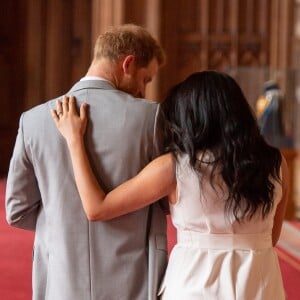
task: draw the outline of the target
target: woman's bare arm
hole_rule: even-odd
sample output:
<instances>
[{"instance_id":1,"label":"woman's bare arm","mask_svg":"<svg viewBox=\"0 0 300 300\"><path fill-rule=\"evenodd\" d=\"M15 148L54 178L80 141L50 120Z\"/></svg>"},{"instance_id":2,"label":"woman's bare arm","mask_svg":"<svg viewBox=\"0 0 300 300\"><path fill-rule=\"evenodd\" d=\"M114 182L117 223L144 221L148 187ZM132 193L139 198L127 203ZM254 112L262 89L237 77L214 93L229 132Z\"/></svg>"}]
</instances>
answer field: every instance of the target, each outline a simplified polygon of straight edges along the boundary
<instances>
[{"instance_id":1,"label":"woman's bare arm","mask_svg":"<svg viewBox=\"0 0 300 300\"><path fill-rule=\"evenodd\" d=\"M272 232L272 239L273 245L274 247L277 243L280 236L282 225L284 218L286 210L288 200L289 190L289 173L287 164L285 159L282 155L282 162L281 166L282 174L282 198L277 207L274 219L273 229Z\"/></svg>"},{"instance_id":2,"label":"woman's bare arm","mask_svg":"<svg viewBox=\"0 0 300 300\"><path fill-rule=\"evenodd\" d=\"M80 115L77 114L74 97L71 97L69 102L67 97L64 97L63 103L58 102L57 112L53 110L52 115L58 129L65 138L67 142L71 157L76 184L81 198L84 210L89 220L107 220L131 212L148 205L168 195L173 193L176 188L175 163L172 154L167 154L159 157L150 163L137 175L119 186L106 195L97 180L92 170L86 151L83 138L85 132L87 120L86 111L86 103L80 107ZM57 114L61 110L63 114Z\"/></svg>"}]
</instances>

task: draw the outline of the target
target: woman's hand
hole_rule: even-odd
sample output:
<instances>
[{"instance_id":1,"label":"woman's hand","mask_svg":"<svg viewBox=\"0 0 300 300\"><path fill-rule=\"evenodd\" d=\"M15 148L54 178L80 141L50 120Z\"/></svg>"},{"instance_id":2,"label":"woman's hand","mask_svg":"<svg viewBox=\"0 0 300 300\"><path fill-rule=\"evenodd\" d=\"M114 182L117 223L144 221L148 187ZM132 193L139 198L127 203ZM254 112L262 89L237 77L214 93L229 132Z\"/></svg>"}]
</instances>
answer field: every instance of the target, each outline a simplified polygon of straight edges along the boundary
<instances>
[{"instance_id":1,"label":"woman's hand","mask_svg":"<svg viewBox=\"0 0 300 300\"><path fill-rule=\"evenodd\" d=\"M82 141L87 125L87 103L83 103L80 107L80 114L77 113L76 105L74 96L64 96L62 102L60 101L57 102L57 110L52 109L51 112L54 121L58 129L63 136L66 140L69 145L75 142Z\"/></svg>"}]
</instances>

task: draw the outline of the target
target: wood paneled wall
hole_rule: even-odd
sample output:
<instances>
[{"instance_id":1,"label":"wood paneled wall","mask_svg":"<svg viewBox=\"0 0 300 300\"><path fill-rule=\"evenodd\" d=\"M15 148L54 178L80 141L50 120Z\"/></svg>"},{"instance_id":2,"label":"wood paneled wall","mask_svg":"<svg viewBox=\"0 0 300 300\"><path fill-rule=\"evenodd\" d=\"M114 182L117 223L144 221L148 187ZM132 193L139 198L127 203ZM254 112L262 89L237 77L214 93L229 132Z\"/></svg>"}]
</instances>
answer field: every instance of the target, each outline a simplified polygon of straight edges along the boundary
<instances>
[{"instance_id":1,"label":"wood paneled wall","mask_svg":"<svg viewBox=\"0 0 300 300\"><path fill-rule=\"evenodd\" d=\"M83 1L79 0L29 0L27 6L28 13L27 18L26 45L27 49L26 62L27 77L26 94L26 107L30 107L67 92L71 85L84 75L89 65L91 57L91 1L87 0Z\"/></svg>"},{"instance_id":2,"label":"wood paneled wall","mask_svg":"<svg viewBox=\"0 0 300 300\"><path fill-rule=\"evenodd\" d=\"M26 42L25 34L26 22L26 6L24 1L7 1L5 5L1 5L0 20L0 71L0 99L1 103L0 116L0 176L7 170L18 126L18 118L24 107L24 99L26 84L26 65L24 61L26 54L25 48Z\"/></svg>"},{"instance_id":3,"label":"wood paneled wall","mask_svg":"<svg viewBox=\"0 0 300 300\"><path fill-rule=\"evenodd\" d=\"M161 88L164 92L169 86L182 79L192 72L204 69L215 69L230 72L238 79L243 89L249 92L254 89L249 79L262 83L267 79L278 79L284 88L284 78L278 76L278 69L282 70L289 66L290 39L289 35L292 19L291 15L292 7L292 1L268 0L192 0L188 1L180 0L176 1L164 0L162 35L164 44L167 49L170 62L164 71L164 81ZM242 73L246 69L257 69L253 78L249 78L249 73ZM250 95L256 100L258 95Z\"/></svg>"}]
</instances>

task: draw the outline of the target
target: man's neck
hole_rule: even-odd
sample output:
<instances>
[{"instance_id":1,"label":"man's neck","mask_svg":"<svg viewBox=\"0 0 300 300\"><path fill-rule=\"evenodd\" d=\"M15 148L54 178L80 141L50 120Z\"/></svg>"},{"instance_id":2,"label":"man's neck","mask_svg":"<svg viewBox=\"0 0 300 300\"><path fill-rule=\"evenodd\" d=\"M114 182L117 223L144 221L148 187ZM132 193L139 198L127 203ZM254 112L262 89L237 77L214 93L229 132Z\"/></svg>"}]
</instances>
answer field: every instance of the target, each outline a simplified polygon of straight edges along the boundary
<instances>
[{"instance_id":1,"label":"man's neck","mask_svg":"<svg viewBox=\"0 0 300 300\"><path fill-rule=\"evenodd\" d=\"M101 61L93 62L91 65L86 74L86 76L94 76L102 78L110 82L115 86L118 86L118 83L117 66L106 60L99 60Z\"/></svg>"}]
</instances>

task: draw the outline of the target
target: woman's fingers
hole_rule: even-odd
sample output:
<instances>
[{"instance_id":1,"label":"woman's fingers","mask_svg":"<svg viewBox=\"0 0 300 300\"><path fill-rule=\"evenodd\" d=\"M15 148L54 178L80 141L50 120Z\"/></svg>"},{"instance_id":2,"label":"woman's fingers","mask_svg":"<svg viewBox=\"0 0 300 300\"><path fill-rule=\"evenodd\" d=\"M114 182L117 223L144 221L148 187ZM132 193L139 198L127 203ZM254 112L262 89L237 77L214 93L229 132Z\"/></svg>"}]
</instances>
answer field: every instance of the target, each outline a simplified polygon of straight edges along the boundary
<instances>
[{"instance_id":1,"label":"woman's fingers","mask_svg":"<svg viewBox=\"0 0 300 300\"><path fill-rule=\"evenodd\" d=\"M63 113L63 109L61 101L58 100L56 103L57 109L57 114L58 116Z\"/></svg>"},{"instance_id":2,"label":"woman's fingers","mask_svg":"<svg viewBox=\"0 0 300 300\"><path fill-rule=\"evenodd\" d=\"M61 102L59 99L56 103L56 111L55 109L51 109L51 114L53 118L56 123L63 117L72 116L79 116L81 120L85 120L87 117L87 103L83 103L80 107L80 112L78 115L76 104L76 100L74 96L68 96L64 95Z\"/></svg>"},{"instance_id":3,"label":"woman's fingers","mask_svg":"<svg viewBox=\"0 0 300 300\"><path fill-rule=\"evenodd\" d=\"M87 117L87 104L85 101L80 107L80 116L81 120L85 121Z\"/></svg>"},{"instance_id":4,"label":"woman's fingers","mask_svg":"<svg viewBox=\"0 0 300 300\"><path fill-rule=\"evenodd\" d=\"M57 100L56 105L56 111L55 109L51 109L51 115L53 119L56 124L57 126L59 121L59 120L63 115L63 111L64 113L61 101Z\"/></svg>"},{"instance_id":5,"label":"woman's fingers","mask_svg":"<svg viewBox=\"0 0 300 300\"><path fill-rule=\"evenodd\" d=\"M67 113L69 110L69 96L68 98L65 94L63 97L63 101L62 105L63 113Z\"/></svg>"},{"instance_id":6,"label":"woman's fingers","mask_svg":"<svg viewBox=\"0 0 300 300\"><path fill-rule=\"evenodd\" d=\"M51 109L51 114L53 119L56 125L57 123L58 125L59 119L59 118L55 109Z\"/></svg>"},{"instance_id":7,"label":"woman's fingers","mask_svg":"<svg viewBox=\"0 0 300 300\"><path fill-rule=\"evenodd\" d=\"M75 97L71 95L69 99L69 105L68 107L70 112L75 115L78 115L76 106L76 102Z\"/></svg>"},{"instance_id":8,"label":"woman's fingers","mask_svg":"<svg viewBox=\"0 0 300 300\"><path fill-rule=\"evenodd\" d=\"M86 130L87 124L87 103L83 103L80 107L80 111L78 114L76 104L76 100L74 96L63 96L62 101L57 101L56 105L57 109L51 109L51 114L54 121L59 131L62 135L67 141L75 140L79 138L82 138Z\"/></svg>"}]
</instances>

